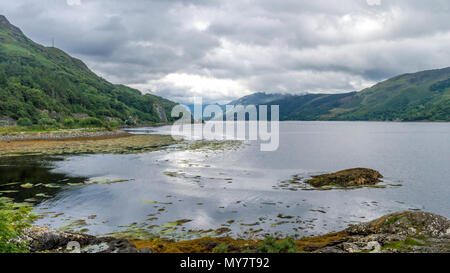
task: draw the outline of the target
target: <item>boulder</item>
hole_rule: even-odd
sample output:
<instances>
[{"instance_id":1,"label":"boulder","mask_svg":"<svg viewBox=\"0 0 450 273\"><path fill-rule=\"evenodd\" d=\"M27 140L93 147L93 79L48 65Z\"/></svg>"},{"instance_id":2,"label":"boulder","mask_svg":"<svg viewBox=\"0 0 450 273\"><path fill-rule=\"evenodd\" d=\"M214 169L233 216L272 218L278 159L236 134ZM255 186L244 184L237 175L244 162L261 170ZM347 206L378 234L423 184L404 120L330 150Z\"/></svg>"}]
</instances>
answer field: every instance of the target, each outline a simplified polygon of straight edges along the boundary
<instances>
[{"instance_id":1,"label":"boulder","mask_svg":"<svg viewBox=\"0 0 450 273\"><path fill-rule=\"evenodd\" d=\"M328 186L349 187L365 186L370 185L374 185L380 182L383 177L378 171L370 169L362 168L355 168L341 171L334 173L315 176L305 182L310 185L317 188Z\"/></svg>"}]
</instances>

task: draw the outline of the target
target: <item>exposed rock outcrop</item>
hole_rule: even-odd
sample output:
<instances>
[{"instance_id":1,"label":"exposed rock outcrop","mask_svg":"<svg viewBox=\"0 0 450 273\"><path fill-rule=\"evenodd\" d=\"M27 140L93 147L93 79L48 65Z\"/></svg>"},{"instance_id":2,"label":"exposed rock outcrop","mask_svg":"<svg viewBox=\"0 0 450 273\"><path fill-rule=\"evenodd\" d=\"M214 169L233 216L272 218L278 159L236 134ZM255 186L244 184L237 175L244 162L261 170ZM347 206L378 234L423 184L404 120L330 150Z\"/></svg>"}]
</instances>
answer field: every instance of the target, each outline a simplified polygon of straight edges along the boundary
<instances>
[{"instance_id":1,"label":"exposed rock outcrop","mask_svg":"<svg viewBox=\"0 0 450 273\"><path fill-rule=\"evenodd\" d=\"M354 187L370 185L374 185L380 182L383 177L378 171L370 169L362 168L355 168L341 171L334 173L315 176L305 182L316 188L328 186L350 187Z\"/></svg>"},{"instance_id":2,"label":"exposed rock outcrop","mask_svg":"<svg viewBox=\"0 0 450 273\"><path fill-rule=\"evenodd\" d=\"M15 126L17 125L17 121L9 117L1 116L0 117L0 127L11 126Z\"/></svg>"},{"instance_id":3,"label":"exposed rock outcrop","mask_svg":"<svg viewBox=\"0 0 450 273\"><path fill-rule=\"evenodd\" d=\"M18 239L28 242L30 252L67 252L90 253L153 253L154 251L148 248L138 249L126 239L119 239L108 237L104 237L100 238L90 235L76 233L55 231L39 227L31 227L33 228L26 229L24 234Z\"/></svg>"},{"instance_id":4,"label":"exposed rock outcrop","mask_svg":"<svg viewBox=\"0 0 450 273\"><path fill-rule=\"evenodd\" d=\"M336 246L344 251L352 253L356 252L389 253L395 252L404 253L450 253L450 222L446 217L431 213L412 211L406 211L387 215L375 220L365 223L349 226L345 231L348 235L344 243Z\"/></svg>"},{"instance_id":5,"label":"exposed rock outcrop","mask_svg":"<svg viewBox=\"0 0 450 273\"><path fill-rule=\"evenodd\" d=\"M164 123L168 122L168 119L165 112L164 108L163 108L159 105L158 104L154 104L154 106L159 116L160 120L160 122Z\"/></svg>"}]
</instances>

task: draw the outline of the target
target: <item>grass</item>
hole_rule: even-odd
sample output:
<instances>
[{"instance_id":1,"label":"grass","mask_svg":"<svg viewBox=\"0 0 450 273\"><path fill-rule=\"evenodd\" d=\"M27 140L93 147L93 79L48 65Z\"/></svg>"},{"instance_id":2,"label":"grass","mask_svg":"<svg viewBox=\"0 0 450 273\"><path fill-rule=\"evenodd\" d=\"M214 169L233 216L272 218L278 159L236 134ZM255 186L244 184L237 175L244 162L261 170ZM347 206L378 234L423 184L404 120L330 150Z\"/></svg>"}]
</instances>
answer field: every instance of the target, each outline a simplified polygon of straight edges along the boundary
<instances>
[{"instance_id":1,"label":"grass","mask_svg":"<svg viewBox=\"0 0 450 273\"><path fill-rule=\"evenodd\" d=\"M424 244L420 242L416 239L411 237L407 237L404 241L399 241L393 242L386 244L382 247L383 250L388 249L393 249L401 251L404 251L409 249L414 246L424 246ZM425 240L426 240L426 238L422 238Z\"/></svg>"},{"instance_id":2,"label":"grass","mask_svg":"<svg viewBox=\"0 0 450 273\"><path fill-rule=\"evenodd\" d=\"M396 215L393 216L388 219L387 220L385 223L385 225L390 225L394 223L399 220L399 217Z\"/></svg>"},{"instance_id":3,"label":"grass","mask_svg":"<svg viewBox=\"0 0 450 273\"><path fill-rule=\"evenodd\" d=\"M228 245L227 245L223 243L221 244L220 244L216 247L213 249L213 253L227 253L228 251Z\"/></svg>"},{"instance_id":4,"label":"grass","mask_svg":"<svg viewBox=\"0 0 450 273\"><path fill-rule=\"evenodd\" d=\"M25 242L17 241L12 240L23 234L24 229L30 226L32 222L36 219L34 214L31 213L32 208L24 206L20 206L7 200L3 198L0 198L0 253L19 253L28 252L28 247Z\"/></svg>"}]
</instances>

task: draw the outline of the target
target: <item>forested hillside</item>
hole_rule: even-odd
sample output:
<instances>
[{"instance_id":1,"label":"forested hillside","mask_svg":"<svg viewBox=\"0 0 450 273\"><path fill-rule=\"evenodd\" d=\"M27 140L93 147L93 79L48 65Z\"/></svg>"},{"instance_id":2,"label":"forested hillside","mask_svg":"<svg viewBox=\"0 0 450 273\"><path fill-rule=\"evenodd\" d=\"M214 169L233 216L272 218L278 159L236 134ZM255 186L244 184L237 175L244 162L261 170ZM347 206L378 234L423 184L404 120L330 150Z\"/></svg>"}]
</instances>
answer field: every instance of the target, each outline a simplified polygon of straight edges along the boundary
<instances>
[{"instance_id":1,"label":"forested hillside","mask_svg":"<svg viewBox=\"0 0 450 273\"><path fill-rule=\"evenodd\" d=\"M138 122L155 123L166 121L164 116L159 113L158 106L162 107L166 115L170 120L170 111L175 103L157 96L148 94L143 95L137 90L121 85L115 85L96 75L81 61L70 56L59 49L40 45L27 38L20 29L10 24L4 16L0 16L0 116L4 119L20 120L25 124L51 123L75 120L89 116L91 120L112 120L125 123L134 123Z\"/></svg>"},{"instance_id":2,"label":"forested hillside","mask_svg":"<svg viewBox=\"0 0 450 273\"><path fill-rule=\"evenodd\" d=\"M408 121L450 121L450 68L445 68L402 75L382 82L359 92L353 92L341 94L313 94L290 96L265 102L262 104L280 105L280 120L346 120L377 121L397 120ZM249 101L244 98L241 102Z\"/></svg>"}]
</instances>

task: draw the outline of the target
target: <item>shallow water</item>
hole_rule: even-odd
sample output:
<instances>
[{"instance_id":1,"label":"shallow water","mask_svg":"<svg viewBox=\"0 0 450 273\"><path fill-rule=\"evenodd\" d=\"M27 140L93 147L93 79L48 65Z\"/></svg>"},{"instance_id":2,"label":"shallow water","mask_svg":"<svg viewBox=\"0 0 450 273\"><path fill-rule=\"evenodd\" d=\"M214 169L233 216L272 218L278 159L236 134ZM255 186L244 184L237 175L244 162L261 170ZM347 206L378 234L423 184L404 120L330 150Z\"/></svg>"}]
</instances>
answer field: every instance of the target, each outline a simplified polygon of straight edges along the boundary
<instances>
[{"instance_id":1,"label":"shallow water","mask_svg":"<svg viewBox=\"0 0 450 273\"><path fill-rule=\"evenodd\" d=\"M34 157L0 160L0 191L18 190L2 193L21 202L27 199L36 204L35 211L46 214L36 223L54 228L81 230L94 234L104 234L125 230L130 230L177 238L189 238L206 234L208 229L229 228L233 236L256 236L268 233L280 235L305 236L321 234L339 230L351 223L367 221L391 212L409 209L417 209L437 213L450 218L450 167L450 125L446 123L309 122L281 122L280 127L280 148L274 152L261 152L259 142L246 142L237 149L213 150L191 150L172 148L150 153L125 155L87 155L46 158ZM383 188L364 188L352 190L312 191L282 189L276 186L296 175L303 177L355 167L364 167L379 170L385 177L383 184L403 185ZM166 133L170 131L170 127L135 129L135 133ZM98 181L91 185L75 186L82 181ZM25 183L36 185L31 188L20 187ZM114 183L118 178L129 181ZM38 183L49 184L56 187L47 187ZM12 182L22 182L14 185L4 185ZM191 220L177 223L180 219Z\"/></svg>"}]
</instances>

